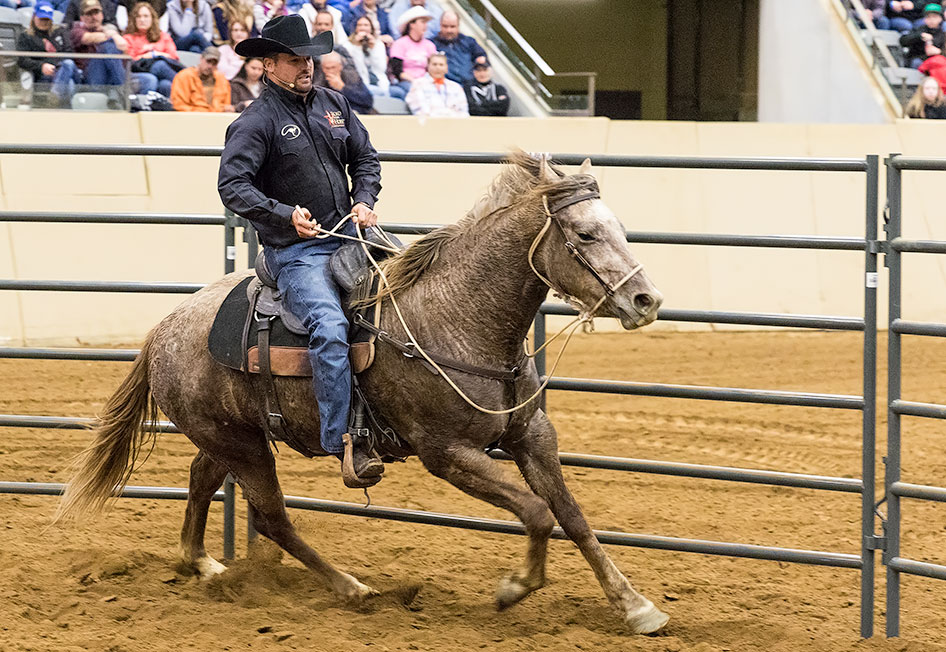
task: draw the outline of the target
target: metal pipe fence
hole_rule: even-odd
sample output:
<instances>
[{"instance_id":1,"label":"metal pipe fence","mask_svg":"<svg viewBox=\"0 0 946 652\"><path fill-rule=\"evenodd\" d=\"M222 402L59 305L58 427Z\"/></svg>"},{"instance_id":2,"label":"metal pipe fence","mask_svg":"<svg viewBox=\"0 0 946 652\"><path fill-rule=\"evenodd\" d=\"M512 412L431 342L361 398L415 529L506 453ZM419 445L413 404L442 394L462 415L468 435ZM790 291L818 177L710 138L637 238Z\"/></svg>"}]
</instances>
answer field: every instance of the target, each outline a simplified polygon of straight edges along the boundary
<instances>
[{"instance_id":1,"label":"metal pipe fence","mask_svg":"<svg viewBox=\"0 0 946 652\"><path fill-rule=\"evenodd\" d=\"M893 154L886 159L888 212L886 224L885 261L889 270L887 454L885 460L885 497L887 504L887 514L884 522L885 544L883 556L886 569L886 636L891 637L899 636L901 608L901 574L908 574L946 580L946 566L904 558L901 554L902 498L946 502L946 489L901 482L901 417L905 415L922 418L946 419L946 406L902 400L902 335L946 337L946 324L913 322L902 319L902 268L901 253L946 253L946 242L916 241L902 238L903 207L902 202L902 172L909 170L946 171L946 159L922 159Z\"/></svg>"},{"instance_id":2,"label":"metal pipe fence","mask_svg":"<svg viewBox=\"0 0 946 652\"><path fill-rule=\"evenodd\" d=\"M859 554L795 549L611 532L596 533L603 543L852 568L861 571L861 636L872 636L874 595L873 556L883 540L875 534L874 446L876 351L876 296L878 157L859 159L650 157L605 155L589 157L594 165L651 168L849 172L863 174L866 200L865 236L844 238L627 232L628 241L679 245L794 248L864 252L865 260L864 315L854 317L662 309L659 319L666 321L721 323L863 332L863 394L859 396L564 378L551 378L548 389L856 410L862 411L862 478L839 478L775 471L561 453L563 465L861 494L861 547ZM288 507L498 532L523 533L521 524L449 514L435 514L385 507L373 507L287 496ZM153 156L220 156L220 147L29 145L0 145L0 154L63 154ZM186 293L197 291L202 284L170 283L0 280L0 290ZM225 271L235 271L236 227L249 225L234 215L132 214L127 223L224 225ZM65 360L131 360L137 352L130 350L80 349L35 349L0 347L0 357ZM384 162L498 164L506 157L498 153L380 152ZM18 213L0 212L0 221L47 221L85 223L126 223L120 213ZM88 428L91 419L0 414L0 427ZM225 501L224 556L233 556L234 523L232 479L214 499ZM573 309L548 302L540 308L533 333L537 345L545 341L546 315L573 315ZM128 487L128 496L182 498L187 489ZM384 227L395 234L422 234L439 226L395 224ZM251 267L258 245L252 228L243 228L244 239L248 244L248 263ZM28 483L0 483L0 492L29 493ZM39 494L58 495L62 485L32 483ZM585 156L568 154L552 156L560 163L578 165ZM535 359L539 375L546 375L544 354ZM158 424L166 432L177 431L171 423ZM497 459L509 459L502 452L492 452ZM902 487L901 491L921 491Z\"/></svg>"}]
</instances>

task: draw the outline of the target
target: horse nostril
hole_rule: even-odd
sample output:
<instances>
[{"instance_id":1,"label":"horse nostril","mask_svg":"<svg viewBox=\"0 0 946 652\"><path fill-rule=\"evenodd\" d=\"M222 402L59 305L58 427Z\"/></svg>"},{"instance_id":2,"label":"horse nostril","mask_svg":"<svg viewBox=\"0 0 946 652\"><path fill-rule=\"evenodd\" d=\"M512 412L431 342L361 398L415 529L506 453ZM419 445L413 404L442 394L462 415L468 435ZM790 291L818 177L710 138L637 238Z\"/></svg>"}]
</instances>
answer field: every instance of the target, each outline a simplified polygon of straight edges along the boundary
<instances>
[{"instance_id":1,"label":"horse nostril","mask_svg":"<svg viewBox=\"0 0 946 652\"><path fill-rule=\"evenodd\" d=\"M656 305L656 300L652 295L645 293L639 293L634 296L632 301L634 307L640 314L645 315L649 313Z\"/></svg>"}]
</instances>

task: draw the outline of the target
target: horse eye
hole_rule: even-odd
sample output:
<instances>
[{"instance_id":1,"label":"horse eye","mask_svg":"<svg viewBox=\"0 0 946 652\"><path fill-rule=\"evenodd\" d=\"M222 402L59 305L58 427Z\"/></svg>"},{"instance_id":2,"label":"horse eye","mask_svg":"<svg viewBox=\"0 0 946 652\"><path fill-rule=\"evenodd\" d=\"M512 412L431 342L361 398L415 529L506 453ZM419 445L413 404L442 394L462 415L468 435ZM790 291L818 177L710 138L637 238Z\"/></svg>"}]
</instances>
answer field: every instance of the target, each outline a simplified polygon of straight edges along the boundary
<instances>
[{"instance_id":1,"label":"horse eye","mask_svg":"<svg viewBox=\"0 0 946 652\"><path fill-rule=\"evenodd\" d=\"M588 243L594 242L597 239L591 234L583 232L577 232L576 234L581 242Z\"/></svg>"}]
</instances>

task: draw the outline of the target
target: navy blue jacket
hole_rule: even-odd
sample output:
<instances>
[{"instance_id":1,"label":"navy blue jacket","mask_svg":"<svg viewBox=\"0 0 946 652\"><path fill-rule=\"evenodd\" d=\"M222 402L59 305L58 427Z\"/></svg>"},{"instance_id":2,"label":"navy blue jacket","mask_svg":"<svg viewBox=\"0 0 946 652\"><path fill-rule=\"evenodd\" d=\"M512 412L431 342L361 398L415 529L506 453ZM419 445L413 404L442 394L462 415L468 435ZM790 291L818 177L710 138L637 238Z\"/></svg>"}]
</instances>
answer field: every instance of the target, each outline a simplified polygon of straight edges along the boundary
<instances>
[{"instance_id":1,"label":"navy blue jacket","mask_svg":"<svg viewBox=\"0 0 946 652\"><path fill-rule=\"evenodd\" d=\"M287 246L301 240L291 222L291 216L296 205L307 208L316 222L328 230L349 213L353 204L361 202L373 209L381 188L379 156L369 141L368 133L344 96L330 89L316 87L304 98L268 82L261 94L228 128L218 176L218 190L223 203L228 209L252 222L265 245L273 247Z\"/></svg>"},{"instance_id":2,"label":"navy blue jacket","mask_svg":"<svg viewBox=\"0 0 946 652\"><path fill-rule=\"evenodd\" d=\"M431 39L437 48L446 55L448 66L447 78L460 84L464 83L473 79L473 66L476 59L480 57L486 57L486 53L473 37L461 33L457 39L449 41L442 39L439 35Z\"/></svg>"},{"instance_id":3,"label":"navy blue jacket","mask_svg":"<svg viewBox=\"0 0 946 652\"><path fill-rule=\"evenodd\" d=\"M388 35L395 39L401 36L393 29L386 11L380 7L376 7L378 21L381 33L377 36ZM348 21L345 27L349 35L353 33L356 24L359 18L367 14L362 4L357 7L351 10Z\"/></svg>"}]
</instances>

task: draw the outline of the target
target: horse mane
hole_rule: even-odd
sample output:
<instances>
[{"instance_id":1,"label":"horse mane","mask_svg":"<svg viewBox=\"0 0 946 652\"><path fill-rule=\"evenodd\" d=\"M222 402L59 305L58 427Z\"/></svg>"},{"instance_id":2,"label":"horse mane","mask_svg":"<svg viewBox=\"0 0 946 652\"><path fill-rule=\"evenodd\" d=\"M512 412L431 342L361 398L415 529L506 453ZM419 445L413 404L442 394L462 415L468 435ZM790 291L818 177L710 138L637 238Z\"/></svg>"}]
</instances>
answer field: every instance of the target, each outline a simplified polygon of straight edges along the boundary
<instances>
[{"instance_id":1,"label":"horse mane","mask_svg":"<svg viewBox=\"0 0 946 652\"><path fill-rule=\"evenodd\" d=\"M551 164L547 155L535 155L516 149L508 156L502 170L491 183L486 192L466 215L456 223L435 230L411 244L402 252L382 262L381 266L388 283L379 290L376 296L358 303L372 303L389 295L398 294L414 286L425 272L438 260L444 248L465 234L479 229L488 221L504 214L509 210L536 201L545 194L551 204L559 197L573 194L582 188L597 187L594 178L586 174L567 175L558 167ZM550 181L542 180L542 165L546 161L557 178Z\"/></svg>"}]
</instances>

